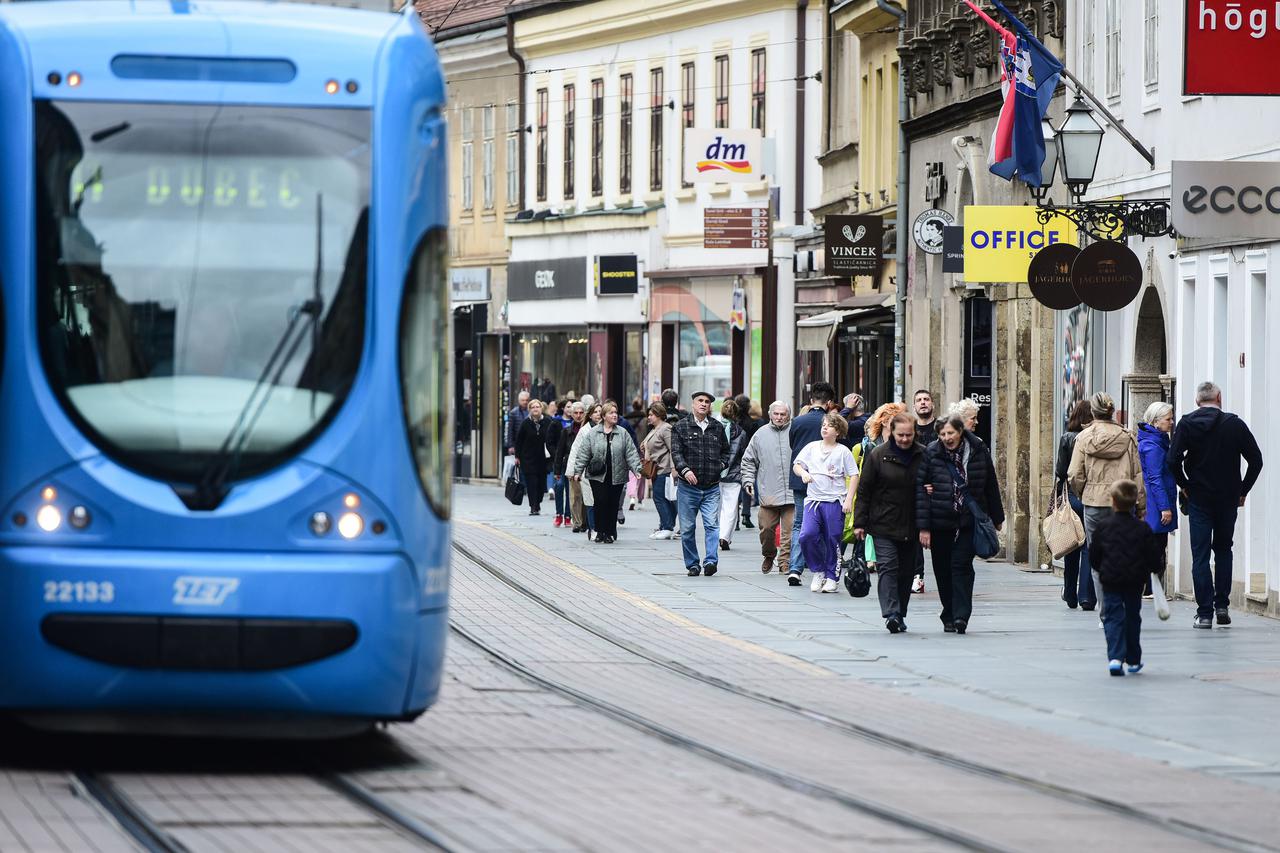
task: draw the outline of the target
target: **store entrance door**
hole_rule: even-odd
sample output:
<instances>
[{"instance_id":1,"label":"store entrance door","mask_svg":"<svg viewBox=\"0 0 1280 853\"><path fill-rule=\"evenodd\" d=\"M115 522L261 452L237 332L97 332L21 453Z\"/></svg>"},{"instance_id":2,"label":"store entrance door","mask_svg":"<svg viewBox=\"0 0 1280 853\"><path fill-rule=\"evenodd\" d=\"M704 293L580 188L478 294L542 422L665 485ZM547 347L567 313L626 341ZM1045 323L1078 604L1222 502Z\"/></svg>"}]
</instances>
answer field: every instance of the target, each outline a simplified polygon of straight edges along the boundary
<instances>
[{"instance_id":1,"label":"store entrance door","mask_svg":"<svg viewBox=\"0 0 1280 853\"><path fill-rule=\"evenodd\" d=\"M964 338L965 360L963 393L981 407L978 426L975 432L990 448L991 444L991 421L994 408L992 378L992 362L994 345L992 304L986 297L973 297L965 302L965 319Z\"/></svg>"}]
</instances>

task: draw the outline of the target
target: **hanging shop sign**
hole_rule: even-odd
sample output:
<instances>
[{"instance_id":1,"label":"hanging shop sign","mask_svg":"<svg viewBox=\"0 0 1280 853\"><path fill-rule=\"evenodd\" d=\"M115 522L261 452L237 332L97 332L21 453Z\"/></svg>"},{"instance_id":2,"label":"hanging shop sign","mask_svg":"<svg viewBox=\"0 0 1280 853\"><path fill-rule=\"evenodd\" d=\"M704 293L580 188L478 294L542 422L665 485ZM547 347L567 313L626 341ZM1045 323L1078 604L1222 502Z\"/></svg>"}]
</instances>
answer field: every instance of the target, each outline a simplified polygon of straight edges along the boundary
<instances>
[{"instance_id":1,"label":"hanging shop sign","mask_svg":"<svg viewBox=\"0 0 1280 853\"><path fill-rule=\"evenodd\" d=\"M489 267L453 267L449 269L451 302L457 304L488 302L491 297L490 287L491 271Z\"/></svg>"},{"instance_id":2,"label":"hanging shop sign","mask_svg":"<svg viewBox=\"0 0 1280 853\"><path fill-rule=\"evenodd\" d=\"M913 234L916 245L924 252L934 255L942 254L944 250L943 240L945 227L954 225L954 218L949 212L939 209L929 209L920 214L915 221L913 229Z\"/></svg>"},{"instance_id":3,"label":"hanging shop sign","mask_svg":"<svg viewBox=\"0 0 1280 853\"><path fill-rule=\"evenodd\" d=\"M828 275L842 277L877 275L881 268L884 230L882 217L870 215L830 215L825 218L824 231L824 249L825 271Z\"/></svg>"},{"instance_id":4,"label":"hanging shop sign","mask_svg":"<svg viewBox=\"0 0 1280 853\"><path fill-rule=\"evenodd\" d=\"M596 270L596 287L598 295L633 295L638 293L638 260L636 255L605 255L597 257Z\"/></svg>"},{"instance_id":5,"label":"hanging shop sign","mask_svg":"<svg viewBox=\"0 0 1280 853\"><path fill-rule=\"evenodd\" d=\"M1280 161L1217 162L1173 161L1172 166L1172 189L1173 225L1179 236L1197 238L1249 238L1280 239Z\"/></svg>"},{"instance_id":6,"label":"hanging shop sign","mask_svg":"<svg viewBox=\"0 0 1280 853\"><path fill-rule=\"evenodd\" d=\"M1039 223L1036 206L966 206L964 212L964 249L965 281L981 283L1026 283L1030 260L1041 248L1058 243L1076 243L1077 227L1063 216L1054 216L1048 224Z\"/></svg>"},{"instance_id":7,"label":"hanging shop sign","mask_svg":"<svg viewBox=\"0 0 1280 853\"><path fill-rule=\"evenodd\" d=\"M1143 269L1139 258L1124 243L1106 240L1093 243L1080 252L1072 265L1071 274L1072 287L1082 303L1101 312L1119 310L1132 302L1141 289L1143 280Z\"/></svg>"},{"instance_id":8,"label":"hanging shop sign","mask_svg":"<svg viewBox=\"0 0 1280 853\"><path fill-rule=\"evenodd\" d=\"M1280 8L1274 0L1185 0L1185 49L1183 95L1280 95L1280 64L1274 59L1280 51Z\"/></svg>"},{"instance_id":9,"label":"hanging shop sign","mask_svg":"<svg viewBox=\"0 0 1280 853\"><path fill-rule=\"evenodd\" d=\"M541 300L586 297L587 257L574 257L526 261L511 261L508 266L508 298L513 301L526 300Z\"/></svg>"},{"instance_id":10,"label":"hanging shop sign","mask_svg":"<svg viewBox=\"0 0 1280 853\"><path fill-rule=\"evenodd\" d=\"M1081 251L1076 245L1067 243L1056 243L1039 251L1030 263L1028 271L1028 283L1034 297L1042 304L1054 310L1068 310L1079 305L1081 301L1073 286L1072 271L1073 265Z\"/></svg>"},{"instance_id":11,"label":"hanging shop sign","mask_svg":"<svg viewBox=\"0 0 1280 853\"><path fill-rule=\"evenodd\" d=\"M687 183L748 183L764 180L762 132L757 129L734 129L722 128L706 130L689 128L684 131L683 177Z\"/></svg>"},{"instance_id":12,"label":"hanging shop sign","mask_svg":"<svg viewBox=\"0 0 1280 853\"><path fill-rule=\"evenodd\" d=\"M944 273L964 273L964 227L952 225L944 228L943 239L943 250L942 269Z\"/></svg>"},{"instance_id":13,"label":"hanging shop sign","mask_svg":"<svg viewBox=\"0 0 1280 853\"><path fill-rule=\"evenodd\" d=\"M769 249L771 233L770 207L739 207L735 208L704 208L704 248L726 248Z\"/></svg>"}]
</instances>

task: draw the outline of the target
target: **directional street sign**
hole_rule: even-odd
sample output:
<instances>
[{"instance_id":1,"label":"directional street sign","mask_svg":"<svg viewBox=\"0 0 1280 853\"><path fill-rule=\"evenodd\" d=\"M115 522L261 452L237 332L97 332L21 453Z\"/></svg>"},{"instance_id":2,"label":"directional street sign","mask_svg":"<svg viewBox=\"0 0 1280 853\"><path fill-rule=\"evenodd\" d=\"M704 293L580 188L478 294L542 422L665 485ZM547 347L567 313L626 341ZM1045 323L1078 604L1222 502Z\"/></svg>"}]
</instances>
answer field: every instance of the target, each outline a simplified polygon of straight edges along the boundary
<instances>
[{"instance_id":1,"label":"directional street sign","mask_svg":"<svg viewBox=\"0 0 1280 853\"><path fill-rule=\"evenodd\" d=\"M704 208L704 248L728 248L765 249L769 248L771 232L771 220L768 207L740 207L736 208Z\"/></svg>"}]
</instances>

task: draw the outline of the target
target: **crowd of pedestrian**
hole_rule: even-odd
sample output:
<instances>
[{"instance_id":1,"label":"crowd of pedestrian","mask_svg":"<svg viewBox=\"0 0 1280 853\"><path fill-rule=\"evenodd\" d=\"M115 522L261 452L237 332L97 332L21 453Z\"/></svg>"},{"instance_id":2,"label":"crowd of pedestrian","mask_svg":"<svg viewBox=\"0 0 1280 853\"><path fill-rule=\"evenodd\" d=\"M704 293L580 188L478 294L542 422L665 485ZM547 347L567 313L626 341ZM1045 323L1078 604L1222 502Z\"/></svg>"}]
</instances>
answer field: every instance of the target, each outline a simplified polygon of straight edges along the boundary
<instances>
[{"instance_id":1,"label":"crowd of pedestrian","mask_svg":"<svg viewBox=\"0 0 1280 853\"><path fill-rule=\"evenodd\" d=\"M944 633L966 634L972 621L976 558L991 556L1006 517L992 452L976 432L982 409L971 399L956 400L941 417L932 393L922 388L907 402L886 402L869 413L866 401L855 392L838 399L833 385L819 381L810 388L808 403L795 416L786 401L774 401L766 411L744 394L719 400L707 390L691 394L689 411L670 388L647 406L635 399L624 417L616 400L560 400L546 405L522 392L508 416L508 448L527 490L530 515L538 516L544 494L555 495L555 526L569 526L601 545L615 542L627 508L638 509L650 495L658 518L650 540L680 539L684 569L690 577L713 576L737 529L758 528L762 573L777 572L797 587L808 569L812 592L837 593L843 568L856 562L877 575L877 597L887 631L906 632L909 598L926 590L924 567L928 551ZM1189 517L1197 629L1231 624L1232 540L1236 516L1261 471L1262 454L1244 421L1222 410L1221 389L1207 381L1196 389L1197 408L1175 424L1172 405L1154 402L1132 432L1116 420L1116 402L1103 391L1072 407L1054 459L1054 489L1080 520L1084 540L1064 557L1062 599L1072 610L1101 611L1111 675L1135 674L1143 668L1140 640L1141 605L1163 586L1169 536L1177 531L1179 511Z\"/></svg>"}]
</instances>

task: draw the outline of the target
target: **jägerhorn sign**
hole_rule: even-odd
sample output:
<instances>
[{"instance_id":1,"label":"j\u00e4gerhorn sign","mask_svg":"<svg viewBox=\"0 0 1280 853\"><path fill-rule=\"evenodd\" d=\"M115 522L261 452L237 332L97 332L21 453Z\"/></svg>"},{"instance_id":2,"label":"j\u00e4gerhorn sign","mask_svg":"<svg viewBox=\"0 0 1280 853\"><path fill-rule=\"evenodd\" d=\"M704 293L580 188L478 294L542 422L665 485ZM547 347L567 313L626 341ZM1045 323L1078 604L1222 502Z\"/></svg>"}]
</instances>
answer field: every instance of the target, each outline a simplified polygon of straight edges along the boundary
<instances>
[{"instance_id":1,"label":"j\u00e4gerhorn sign","mask_svg":"<svg viewBox=\"0 0 1280 853\"><path fill-rule=\"evenodd\" d=\"M1173 226L1180 236L1195 238L1249 238L1280 239L1280 162L1270 161L1222 162L1173 161L1172 166L1172 188Z\"/></svg>"}]
</instances>

